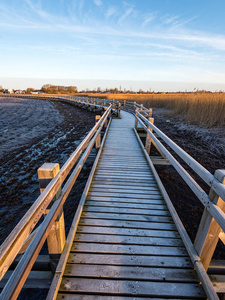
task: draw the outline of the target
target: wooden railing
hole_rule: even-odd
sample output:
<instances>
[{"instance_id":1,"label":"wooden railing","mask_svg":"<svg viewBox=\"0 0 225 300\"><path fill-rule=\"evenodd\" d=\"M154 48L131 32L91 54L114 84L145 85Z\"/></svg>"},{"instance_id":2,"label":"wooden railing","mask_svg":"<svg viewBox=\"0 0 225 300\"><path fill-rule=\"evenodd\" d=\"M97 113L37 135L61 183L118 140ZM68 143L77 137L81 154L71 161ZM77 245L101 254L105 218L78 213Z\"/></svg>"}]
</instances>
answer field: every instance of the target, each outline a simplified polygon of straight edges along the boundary
<instances>
[{"instance_id":1,"label":"wooden railing","mask_svg":"<svg viewBox=\"0 0 225 300\"><path fill-rule=\"evenodd\" d=\"M225 170L216 170L215 174L213 175L182 149L160 130L154 125L154 119L151 118L151 110L146 109L139 106L135 112L135 116L136 120L135 125L135 132L141 145L143 145L139 137L137 130L137 123L145 130L147 134L145 147L143 146L142 147L154 170L152 162L149 157L149 140L156 148L165 160L169 161L204 206L204 211L197 233L194 244L192 243L163 186L161 188L174 221L179 231L184 243L201 281L210 299L216 299L213 295L212 286L206 273L208 269L217 244L219 239L225 244ZM210 191L208 195L171 153L165 146L169 146L210 188ZM221 283L221 290L225 291L225 282L222 287ZM156 172L155 173L160 186L160 180ZM163 140L165 144L163 145L159 138Z\"/></svg>"},{"instance_id":2,"label":"wooden railing","mask_svg":"<svg viewBox=\"0 0 225 300\"><path fill-rule=\"evenodd\" d=\"M9 279L2 292L0 298L3 299L16 299L26 280L46 239L48 236L54 223L61 212L64 204L84 164L97 140L99 141L100 134L103 126L107 124L107 120L110 116L113 109L111 104L110 106L103 108L106 110L97 123L69 158L55 177L50 182L25 215L7 238L0 248L0 278L1 280L16 257L19 253L24 252L17 266ZM46 215L43 221L36 230L35 227L43 215ZM60 196L55 201L54 197L61 188ZM48 209L51 202L52 204L51 209ZM69 177L66 181L67 175Z\"/></svg>"}]
</instances>

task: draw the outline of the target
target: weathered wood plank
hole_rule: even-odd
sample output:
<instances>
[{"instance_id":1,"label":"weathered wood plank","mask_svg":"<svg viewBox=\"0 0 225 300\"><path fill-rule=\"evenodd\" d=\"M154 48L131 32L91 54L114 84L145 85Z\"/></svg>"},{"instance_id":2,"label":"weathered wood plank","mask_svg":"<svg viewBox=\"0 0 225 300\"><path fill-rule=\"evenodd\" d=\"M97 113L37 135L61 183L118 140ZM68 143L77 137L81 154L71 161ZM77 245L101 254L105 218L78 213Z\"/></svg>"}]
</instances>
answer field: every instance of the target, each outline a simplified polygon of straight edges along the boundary
<instances>
[{"instance_id":1,"label":"weathered wood plank","mask_svg":"<svg viewBox=\"0 0 225 300\"><path fill-rule=\"evenodd\" d=\"M92 184L96 184L94 183L101 184L114 184L120 186L124 185L127 186L132 186L133 184L137 186L144 186L142 187L149 186L154 186L155 184L155 183L152 179L152 181L147 180L145 181L136 179L126 178L128 179L114 178L109 178L99 179L95 177L93 180Z\"/></svg>"},{"instance_id":2,"label":"weathered wood plank","mask_svg":"<svg viewBox=\"0 0 225 300\"><path fill-rule=\"evenodd\" d=\"M84 212L100 212L111 213L130 214L150 215L161 216L170 216L169 212L166 210L157 210L143 209L127 208L113 207L87 206L85 205L83 209Z\"/></svg>"},{"instance_id":3,"label":"weathered wood plank","mask_svg":"<svg viewBox=\"0 0 225 300\"><path fill-rule=\"evenodd\" d=\"M95 186L93 183L90 190L90 192L102 192L121 193L136 194L139 192L143 194L157 194L155 193L161 194L160 190L158 188L155 184L154 181L149 181L149 184L146 184L146 185L139 188L140 183L136 184L138 183L133 182L133 187L132 184L128 185L127 186L125 181L122 186L122 184L117 184L117 182L114 183L106 182L103 181L105 179L102 179L102 182L101 187L99 186ZM100 181L101 180L97 179L98 182L97 185L100 185Z\"/></svg>"},{"instance_id":4,"label":"weathered wood plank","mask_svg":"<svg viewBox=\"0 0 225 300\"><path fill-rule=\"evenodd\" d=\"M109 170L110 167L110 169L110 170L117 171L121 170L124 171L141 171L148 172L150 171L148 167L149 166L142 165L144 166L140 166L139 164L135 166L136 165L130 165L126 164L120 165L113 165L109 166L106 162L105 164L101 163L102 164L98 164L98 169L101 170Z\"/></svg>"},{"instance_id":5,"label":"weathered wood plank","mask_svg":"<svg viewBox=\"0 0 225 300\"><path fill-rule=\"evenodd\" d=\"M150 237L171 238L179 238L179 236L178 232L174 231L162 231L158 230L142 229L121 228L113 227L101 227L95 226L79 225L76 232L81 233L101 234L120 235L128 235L137 236Z\"/></svg>"},{"instance_id":6,"label":"weathered wood plank","mask_svg":"<svg viewBox=\"0 0 225 300\"><path fill-rule=\"evenodd\" d=\"M79 225L91 225L96 226L111 227L111 226L115 227L130 228L149 229L168 230L176 230L176 228L174 224L168 223L158 223L148 222L128 221L123 220L103 219L93 219L85 218L81 217Z\"/></svg>"},{"instance_id":7,"label":"weathered wood plank","mask_svg":"<svg viewBox=\"0 0 225 300\"><path fill-rule=\"evenodd\" d=\"M184 247L158 246L154 246L134 245L130 246L132 245L112 244L105 244L93 243L75 242L71 248L71 252L94 253L118 254L122 254L127 255L127 254L138 255L143 255L174 256L183 256L187 257L188 255L186 250Z\"/></svg>"},{"instance_id":8,"label":"weathered wood plank","mask_svg":"<svg viewBox=\"0 0 225 300\"><path fill-rule=\"evenodd\" d=\"M149 204L138 203L132 204L134 203L113 202L105 201L101 201L87 200L85 203L86 206L94 206L109 207L126 208L141 209L160 210L167 210L167 209L166 205L160 204L155 204L147 203Z\"/></svg>"},{"instance_id":9,"label":"weathered wood plank","mask_svg":"<svg viewBox=\"0 0 225 300\"><path fill-rule=\"evenodd\" d=\"M141 194L139 195L131 192L129 193L121 193L107 192L109 193L104 192L100 193L101 192L89 192L88 196L90 197L95 196L108 197L125 198L135 198L135 197L139 199L161 199L162 196L161 195L159 192L151 193L150 192L146 195Z\"/></svg>"},{"instance_id":10,"label":"weathered wood plank","mask_svg":"<svg viewBox=\"0 0 225 300\"><path fill-rule=\"evenodd\" d=\"M65 276L84 277L90 277L105 278L118 279L116 278L124 279L128 279L143 280L154 281L152 280L167 282L167 281L172 282L198 282L198 280L195 270L187 269L160 268L140 267L134 268L131 266L116 266L106 265L103 269L102 265L96 265L74 264L68 264L65 270Z\"/></svg>"},{"instance_id":11,"label":"weathered wood plank","mask_svg":"<svg viewBox=\"0 0 225 300\"><path fill-rule=\"evenodd\" d=\"M124 244L132 244L137 245L141 244L144 245L165 246L183 246L183 243L181 239L177 238L163 238L143 236L129 236L123 235L91 234L89 233L85 234L77 233L75 237L75 241L82 242L88 242L103 243Z\"/></svg>"},{"instance_id":12,"label":"weathered wood plank","mask_svg":"<svg viewBox=\"0 0 225 300\"><path fill-rule=\"evenodd\" d=\"M153 216L147 215L131 214L109 213L91 212L83 212L82 215L83 218L89 218L106 219L132 221L143 221L161 223L159 222L166 223L173 223L171 216Z\"/></svg>"},{"instance_id":13,"label":"weathered wood plank","mask_svg":"<svg viewBox=\"0 0 225 300\"><path fill-rule=\"evenodd\" d=\"M136 295L134 299L134 297L124 296L111 296L107 295L107 296L97 294L87 294L89 295L81 294L77 294L72 293L72 294L63 293L60 292L57 297L57 300L135 300L146 300L146 297L137 297ZM167 298L161 298L161 297L156 299L151 297L151 300L164 300ZM183 300L187 300L189 299L183 298L182 299ZM178 300L182 300L178 298L177 298L175 299Z\"/></svg>"},{"instance_id":14,"label":"weathered wood plank","mask_svg":"<svg viewBox=\"0 0 225 300\"><path fill-rule=\"evenodd\" d=\"M61 286L59 291L68 291L92 293L90 292L106 294L105 293L117 295L121 294L126 295L135 296L133 295L153 297L157 296L174 297L192 297L201 298L205 296L202 288L200 285L193 283L180 283L158 282L132 281L109 280L99 279L75 278L63 278Z\"/></svg>"},{"instance_id":15,"label":"weathered wood plank","mask_svg":"<svg viewBox=\"0 0 225 300\"><path fill-rule=\"evenodd\" d=\"M122 185L114 184L103 183L97 182L93 182L91 188L94 189L112 189L116 190L119 189L132 191L131 190L149 191L153 190L157 190L159 191L158 185L154 183L150 183L146 186L134 184L135 183L128 185L123 183Z\"/></svg>"},{"instance_id":16,"label":"weathered wood plank","mask_svg":"<svg viewBox=\"0 0 225 300\"><path fill-rule=\"evenodd\" d=\"M122 188L110 188L104 187L102 188L94 187L95 186L91 187L90 192L111 193L128 193L146 195L156 194L160 194L160 190L157 188L150 188L147 190L138 189Z\"/></svg>"},{"instance_id":17,"label":"weathered wood plank","mask_svg":"<svg viewBox=\"0 0 225 300\"><path fill-rule=\"evenodd\" d=\"M118 171L102 170L100 171L96 171L95 174L97 176L102 175L106 177L111 176L123 176L139 178L150 179L154 179L153 175L149 174L149 172L140 172L122 171Z\"/></svg>"},{"instance_id":18,"label":"weathered wood plank","mask_svg":"<svg viewBox=\"0 0 225 300\"><path fill-rule=\"evenodd\" d=\"M157 199L138 199L137 197L135 198L124 198L110 197L92 196L91 197L87 197L87 201L91 200L94 201L112 202L126 203L133 204L131 203L144 204L149 204L154 205L152 204L164 205L164 201L163 200L161 196L161 198L157 197ZM154 198L156 198L155 196Z\"/></svg>"},{"instance_id":19,"label":"weathered wood plank","mask_svg":"<svg viewBox=\"0 0 225 300\"><path fill-rule=\"evenodd\" d=\"M68 260L68 263L73 264L86 264L109 265L119 265L123 266L127 265L134 266L140 266L155 267L159 268L161 267L165 268L169 267L174 268L188 268L193 269L193 265L188 257L179 257L157 256L146 256L136 255L102 254L95 254L87 253L89 254L81 253L70 253Z\"/></svg>"}]
</instances>

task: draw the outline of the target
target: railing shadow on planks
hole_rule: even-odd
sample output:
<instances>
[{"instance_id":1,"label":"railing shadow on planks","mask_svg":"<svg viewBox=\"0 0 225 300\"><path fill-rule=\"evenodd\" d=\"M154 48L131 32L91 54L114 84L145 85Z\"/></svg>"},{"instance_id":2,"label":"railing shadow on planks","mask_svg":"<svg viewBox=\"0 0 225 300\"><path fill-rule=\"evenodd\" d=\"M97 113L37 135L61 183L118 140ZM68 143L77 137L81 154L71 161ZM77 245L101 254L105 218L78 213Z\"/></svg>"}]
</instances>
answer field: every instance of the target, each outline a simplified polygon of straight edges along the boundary
<instances>
[{"instance_id":1,"label":"railing shadow on planks","mask_svg":"<svg viewBox=\"0 0 225 300\"><path fill-rule=\"evenodd\" d=\"M31 270L46 239L48 240L48 247L50 256L53 261L58 254L69 252L64 249L71 247L65 240L63 213L63 205L94 145L100 148L84 191L78 209L78 216L82 211L82 205L89 188L94 171L101 153L101 146L104 142L113 112L117 112L117 116L120 117L120 108L135 114L136 119L134 129L137 138L148 161L151 166L162 193L167 203L168 208L176 225L206 293L209 299L216 299L215 292L225 293L225 265L221 261L211 265L211 269L215 275L211 276L212 284L206 272L209 268L212 257L219 239L225 244L225 170L217 170L213 175L157 128L152 117L152 109L148 109L134 102L125 101L117 101L95 98L66 96L26 96L27 98L63 101L94 110L103 110L104 112L96 124L60 170L58 164L44 164L39 171L40 187L46 187L35 202L2 245L0 249L0 276L3 282L7 282L1 294L1 299L16 299L20 292L27 278L31 277ZM194 244L191 241L154 167L155 164L172 165L205 207ZM208 195L171 153L168 148L169 147L211 188ZM161 156L154 157L150 156L151 143L155 146ZM15 259L19 260L14 272L7 270ZM101 143L100 136L103 126L108 126ZM146 139L144 146L141 140L140 134L144 129ZM44 214L46 215L43 222L36 228L37 223ZM43 286L49 286L52 279L48 277L49 282ZM51 250L52 243L57 251ZM63 184L69 174L69 179ZM77 221L74 230L76 232ZM69 235L66 240L70 241ZM17 97L24 97L24 94Z\"/></svg>"}]
</instances>

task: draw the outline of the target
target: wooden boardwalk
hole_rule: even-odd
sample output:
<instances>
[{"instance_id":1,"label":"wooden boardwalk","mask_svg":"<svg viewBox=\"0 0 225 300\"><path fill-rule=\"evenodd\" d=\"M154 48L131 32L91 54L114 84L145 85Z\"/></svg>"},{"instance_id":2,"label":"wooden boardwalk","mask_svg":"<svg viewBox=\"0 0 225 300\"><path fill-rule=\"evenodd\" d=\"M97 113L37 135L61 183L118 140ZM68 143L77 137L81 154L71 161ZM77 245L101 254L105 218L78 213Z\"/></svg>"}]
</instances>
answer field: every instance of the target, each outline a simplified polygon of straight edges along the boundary
<instances>
[{"instance_id":1,"label":"wooden boardwalk","mask_svg":"<svg viewBox=\"0 0 225 300\"><path fill-rule=\"evenodd\" d=\"M83 210L58 293L57 299L80 299L84 300L95 299L108 299L112 300L133 299L207 299L186 250L167 208L165 202L148 163L133 131L134 123L134 116L122 111L122 119L113 119L105 143Z\"/></svg>"}]
</instances>

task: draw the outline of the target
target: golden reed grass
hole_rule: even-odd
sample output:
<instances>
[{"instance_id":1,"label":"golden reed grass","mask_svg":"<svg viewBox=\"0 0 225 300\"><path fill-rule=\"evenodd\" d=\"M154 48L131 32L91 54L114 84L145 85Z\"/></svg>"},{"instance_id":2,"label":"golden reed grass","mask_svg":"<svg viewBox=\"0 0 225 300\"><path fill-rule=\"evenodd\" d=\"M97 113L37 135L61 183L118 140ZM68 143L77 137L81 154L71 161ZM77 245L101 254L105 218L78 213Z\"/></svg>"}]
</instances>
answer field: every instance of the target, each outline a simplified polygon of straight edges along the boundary
<instances>
[{"instance_id":1,"label":"golden reed grass","mask_svg":"<svg viewBox=\"0 0 225 300\"><path fill-rule=\"evenodd\" d=\"M121 100L134 101L138 103L143 105L148 108L152 107L163 108L167 108L173 116L179 116L185 121L189 123L209 128L214 127L225 127L225 93L213 93L201 92L199 93L185 93L163 94L102 94L101 96L94 94L89 94L90 97L99 97L110 99Z\"/></svg>"}]
</instances>

